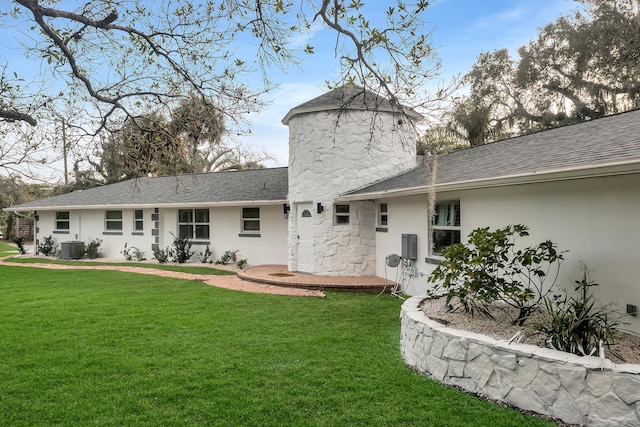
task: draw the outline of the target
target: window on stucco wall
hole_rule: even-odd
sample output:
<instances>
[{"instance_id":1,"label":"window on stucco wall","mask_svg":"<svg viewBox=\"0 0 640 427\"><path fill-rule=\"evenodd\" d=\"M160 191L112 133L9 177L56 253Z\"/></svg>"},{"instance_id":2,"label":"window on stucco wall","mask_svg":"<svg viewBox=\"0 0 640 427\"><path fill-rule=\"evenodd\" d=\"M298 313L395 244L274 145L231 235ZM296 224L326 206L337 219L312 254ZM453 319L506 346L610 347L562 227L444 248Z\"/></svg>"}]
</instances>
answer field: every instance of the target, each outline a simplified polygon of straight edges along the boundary
<instances>
[{"instance_id":1,"label":"window on stucco wall","mask_svg":"<svg viewBox=\"0 0 640 427\"><path fill-rule=\"evenodd\" d=\"M249 234L260 234L260 208L256 207L250 208L242 208L242 225L241 229L242 233Z\"/></svg>"},{"instance_id":2,"label":"window on stucco wall","mask_svg":"<svg viewBox=\"0 0 640 427\"><path fill-rule=\"evenodd\" d=\"M386 203L382 203L378 205L378 227L385 228L389 227L388 226L388 206Z\"/></svg>"},{"instance_id":3,"label":"window on stucco wall","mask_svg":"<svg viewBox=\"0 0 640 427\"><path fill-rule=\"evenodd\" d=\"M350 205L335 204L334 207L334 225L348 225L350 222Z\"/></svg>"},{"instance_id":4,"label":"window on stucco wall","mask_svg":"<svg viewBox=\"0 0 640 427\"><path fill-rule=\"evenodd\" d=\"M105 230L109 232L112 231L117 232L122 231L123 227L122 222L122 211L105 211Z\"/></svg>"},{"instance_id":5,"label":"window on stucco wall","mask_svg":"<svg viewBox=\"0 0 640 427\"><path fill-rule=\"evenodd\" d=\"M67 233L70 228L70 211L57 211L55 214L55 231Z\"/></svg>"},{"instance_id":6,"label":"window on stucco wall","mask_svg":"<svg viewBox=\"0 0 640 427\"><path fill-rule=\"evenodd\" d=\"M144 214L143 210L135 210L134 213L134 228L133 228L135 232L142 232L144 229Z\"/></svg>"},{"instance_id":7,"label":"window on stucco wall","mask_svg":"<svg viewBox=\"0 0 640 427\"><path fill-rule=\"evenodd\" d=\"M445 248L453 244L460 243L461 239L461 232L460 221L461 217L460 204L460 200L455 201L446 201L436 202L433 222L432 227L432 240L433 244L432 255L440 256Z\"/></svg>"},{"instance_id":8,"label":"window on stucco wall","mask_svg":"<svg viewBox=\"0 0 640 427\"><path fill-rule=\"evenodd\" d=\"M180 238L184 238L198 240L208 240L210 235L209 213L209 209L182 209L178 211L178 232Z\"/></svg>"}]
</instances>

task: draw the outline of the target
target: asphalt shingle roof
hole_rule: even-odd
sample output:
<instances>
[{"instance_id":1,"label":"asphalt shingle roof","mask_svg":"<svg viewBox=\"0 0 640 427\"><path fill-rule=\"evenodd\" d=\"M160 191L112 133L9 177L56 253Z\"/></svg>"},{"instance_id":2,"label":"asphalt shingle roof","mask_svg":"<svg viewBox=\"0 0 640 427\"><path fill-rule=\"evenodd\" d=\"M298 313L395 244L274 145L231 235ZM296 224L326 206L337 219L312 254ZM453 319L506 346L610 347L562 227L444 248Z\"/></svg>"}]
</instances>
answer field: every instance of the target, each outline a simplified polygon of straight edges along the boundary
<instances>
[{"instance_id":1,"label":"asphalt shingle roof","mask_svg":"<svg viewBox=\"0 0 640 427\"><path fill-rule=\"evenodd\" d=\"M438 156L437 185L521 175L533 175L563 169L568 170L601 166L621 162L640 162L640 109L615 115L466 149ZM11 210L33 210L49 208L116 206L147 206L197 204L208 205L241 202L274 202L286 200L288 191L287 167L240 171L160 177L147 177L38 200L12 207ZM429 169L425 164L398 175L349 192L345 196L426 187L429 183Z\"/></svg>"},{"instance_id":2,"label":"asphalt shingle roof","mask_svg":"<svg viewBox=\"0 0 640 427\"><path fill-rule=\"evenodd\" d=\"M48 208L79 207L112 206L145 206L197 204L208 205L217 203L282 201L287 199L288 187L287 168L273 168L226 172L220 172L158 177L145 177L90 189L37 200L12 207L12 210L34 210Z\"/></svg>"},{"instance_id":3,"label":"asphalt shingle roof","mask_svg":"<svg viewBox=\"0 0 640 427\"><path fill-rule=\"evenodd\" d=\"M640 109L589 121L575 124L461 150L438 156L436 184L449 184L458 182L505 177L516 175L538 174L560 169L575 169L628 161L640 161ZM429 169L426 165L417 167L399 175L350 192L344 195L352 195L405 189L429 185Z\"/></svg>"},{"instance_id":4,"label":"asphalt shingle roof","mask_svg":"<svg viewBox=\"0 0 640 427\"><path fill-rule=\"evenodd\" d=\"M301 104L291 109L282 120L282 123L286 125L290 119L297 115L310 112L345 109L348 110L357 110L391 112L400 112L400 108L392 103L388 99L354 84L350 84L336 88L326 93ZM404 113L408 115L415 120L420 121L423 117L409 107L402 107Z\"/></svg>"}]
</instances>

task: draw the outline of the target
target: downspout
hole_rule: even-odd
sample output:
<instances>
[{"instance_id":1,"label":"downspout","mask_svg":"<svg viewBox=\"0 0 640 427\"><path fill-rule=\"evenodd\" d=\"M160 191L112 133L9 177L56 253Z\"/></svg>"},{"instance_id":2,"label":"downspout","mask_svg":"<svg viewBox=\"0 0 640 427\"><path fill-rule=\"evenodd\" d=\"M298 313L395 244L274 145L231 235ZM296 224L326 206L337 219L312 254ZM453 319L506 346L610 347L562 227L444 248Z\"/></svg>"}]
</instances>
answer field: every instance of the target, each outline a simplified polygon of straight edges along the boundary
<instances>
[{"instance_id":1,"label":"downspout","mask_svg":"<svg viewBox=\"0 0 640 427\"><path fill-rule=\"evenodd\" d=\"M78 210L78 232L76 235L76 241L82 241L82 236L81 238L82 232L81 234L82 228L82 220L81 222L82 214L82 210Z\"/></svg>"}]
</instances>

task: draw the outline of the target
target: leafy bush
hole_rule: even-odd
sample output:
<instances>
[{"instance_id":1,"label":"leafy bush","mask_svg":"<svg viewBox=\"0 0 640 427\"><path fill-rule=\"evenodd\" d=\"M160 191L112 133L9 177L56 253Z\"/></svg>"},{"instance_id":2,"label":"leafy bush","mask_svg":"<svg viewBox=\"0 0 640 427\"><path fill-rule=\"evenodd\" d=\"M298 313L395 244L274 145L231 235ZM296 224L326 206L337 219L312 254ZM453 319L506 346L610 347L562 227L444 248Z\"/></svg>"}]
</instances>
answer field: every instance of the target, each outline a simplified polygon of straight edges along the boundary
<instances>
[{"instance_id":1,"label":"leafy bush","mask_svg":"<svg viewBox=\"0 0 640 427\"><path fill-rule=\"evenodd\" d=\"M98 258L102 256L101 247L103 240L98 238L94 239L90 239L86 245L85 249L85 253L87 258L92 259ZM79 259L82 254L79 254Z\"/></svg>"},{"instance_id":2,"label":"leafy bush","mask_svg":"<svg viewBox=\"0 0 640 427\"><path fill-rule=\"evenodd\" d=\"M209 262L209 258L212 256L212 252L209 247L209 245L207 245L204 251L199 253L198 256L201 262L205 264Z\"/></svg>"},{"instance_id":3,"label":"leafy bush","mask_svg":"<svg viewBox=\"0 0 640 427\"><path fill-rule=\"evenodd\" d=\"M13 241L17 246L18 250L21 255L23 255L27 253L27 249L25 248L24 241L24 237L20 237L13 239Z\"/></svg>"},{"instance_id":4,"label":"leafy bush","mask_svg":"<svg viewBox=\"0 0 640 427\"><path fill-rule=\"evenodd\" d=\"M237 261L237 257L239 252L239 250L231 251L232 250L227 250L221 257L218 263L221 264L225 265L238 262Z\"/></svg>"},{"instance_id":5,"label":"leafy bush","mask_svg":"<svg viewBox=\"0 0 640 427\"><path fill-rule=\"evenodd\" d=\"M610 350L614 342L613 335L614 329L624 324L621 315L599 304L597 300L592 294L591 289L599 284L591 281L586 265L583 269L583 280L575 280L576 285L574 290L575 294L570 296L565 293L563 296L557 294L544 299L543 311L546 317L545 321L531 326L531 330L546 337L546 342L549 348L580 355L594 355L597 351L599 356L603 356L603 346Z\"/></svg>"},{"instance_id":6,"label":"leafy bush","mask_svg":"<svg viewBox=\"0 0 640 427\"><path fill-rule=\"evenodd\" d=\"M240 269L244 269L248 263L248 260L246 259L241 259L237 261L236 266Z\"/></svg>"},{"instance_id":7,"label":"leafy bush","mask_svg":"<svg viewBox=\"0 0 640 427\"><path fill-rule=\"evenodd\" d=\"M52 235L48 235L50 236L43 237L41 243L37 247L38 252L46 256L50 256L55 254L58 246L54 239Z\"/></svg>"},{"instance_id":8,"label":"leafy bush","mask_svg":"<svg viewBox=\"0 0 640 427\"><path fill-rule=\"evenodd\" d=\"M522 325L534 310L539 307L544 297L549 294L557 278L563 256L551 241L546 241L535 246L516 250L515 245L518 238L528 236L528 227L521 225L510 225L490 232L488 227L475 229L469 235L468 244L459 243L449 246L443 253L444 259L427 279L436 284L429 293L434 296L444 290L448 304L455 298L466 312L472 315L477 312L491 317L488 306L497 301L502 301L518 310L518 314L512 323ZM545 283L552 272L550 285Z\"/></svg>"},{"instance_id":9,"label":"leafy bush","mask_svg":"<svg viewBox=\"0 0 640 427\"><path fill-rule=\"evenodd\" d=\"M156 260L161 264L162 264L168 261L170 251L169 248L164 249L156 248L154 249L153 250L153 255Z\"/></svg>"},{"instance_id":10,"label":"leafy bush","mask_svg":"<svg viewBox=\"0 0 640 427\"><path fill-rule=\"evenodd\" d=\"M124 248L121 252L125 258L126 261L142 261L146 259L144 256L144 252L139 250L139 248L133 246L129 248L126 242Z\"/></svg>"},{"instance_id":11,"label":"leafy bush","mask_svg":"<svg viewBox=\"0 0 640 427\"><path fill-rule=\"evenodd\" d=\"M193 255L195 253L191 249L192 244L190 239L183 237L177 237L173 235L174 239L173 243L173 247L169 251L169 255L174 262L183 263L187 262Z\"/></svg>"}]
</instances>

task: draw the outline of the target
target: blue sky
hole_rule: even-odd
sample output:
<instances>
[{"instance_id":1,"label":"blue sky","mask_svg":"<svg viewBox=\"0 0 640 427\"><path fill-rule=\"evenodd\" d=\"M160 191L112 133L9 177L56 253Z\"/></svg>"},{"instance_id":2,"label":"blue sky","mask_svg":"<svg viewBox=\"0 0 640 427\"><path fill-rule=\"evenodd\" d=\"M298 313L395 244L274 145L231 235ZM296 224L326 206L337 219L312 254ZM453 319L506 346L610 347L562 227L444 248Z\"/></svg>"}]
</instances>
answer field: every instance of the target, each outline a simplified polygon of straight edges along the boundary
<instances>
[{"instance_id":1,"label":"blue sky","mask_svg":"<svg viewBox=\"0 0 640 427\"><path fill-rule=\"evenodd\" d=\"M578 2L567 0L433 0L426 12L427 26L434 29L432 41L442 61L441 80L448 81L454 76L468 72L480 53L505 48L509 49L513 57L517 57L517 48L536 37L539 28L578 7ZM276 160L265 163L269 166L286 166L288 157L288 128L280 122L289 109L326 91L325 80L331 79L337 67L337 60L332 58L334 39L325 30L315 34L311 42L315 47L315 54L304 58L301 71L293 70L281 77L282 87L272 93L272 104L261 113L250 117L253 124L251 135L240 138L242 143L256 150L269 152ZM433 81L432 91L437 87L439 81ZM365 2L384 4L383 0Z\"/></svg>"},{"instance_id":2,"label":"blue sky","mask_svg":"<svg viewBox=\"0 0 640 427\"><path fill-rule=\"evenodd\" d=\"M424 15L427 22L426 31L433 29L432 43L442 62L441 76L426 89L435 90L441 81L448 82L453 76L463 74L470 70L480 53L506 47L515 58L517 48L536 37L538 28L556 20L559 16L579 7L579 3L571 0L432 0ZM327 29L313 32L308 43L314 46L315 54L302 56L303 61L299 68L294 67L284 72L274 70L273 79L282 85L264 100L271 102L262 112L248 117L251 124L251 134L237 137L238 141L255 151L269 153L275 160L264 162L267 167L286 166L288 159L288 128L280 122L288 110L326 91L325 81L334 78L340 63L333 56L336 35ZM20 51L11 47L11 40L0 40L0 47L11 65L28 74L30 69L37 73L33 58L25 59ZM382 0L362 0L367 6L368 13L382 11L392 3ZM262 81L261 72L248 79ZM49 166L62 172L57 162ZM308 42L302 36L299 41L303 47ZM20 23L16 22L13 30L19 30ZM4 23L10 26L12 22L5 19Z\"/></svg>"}]
</instances>

